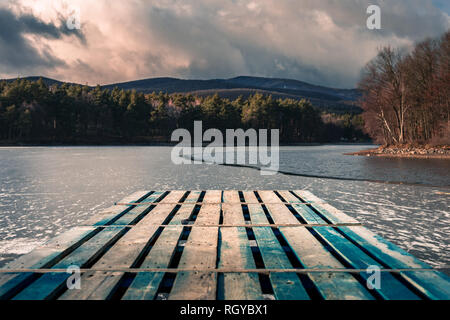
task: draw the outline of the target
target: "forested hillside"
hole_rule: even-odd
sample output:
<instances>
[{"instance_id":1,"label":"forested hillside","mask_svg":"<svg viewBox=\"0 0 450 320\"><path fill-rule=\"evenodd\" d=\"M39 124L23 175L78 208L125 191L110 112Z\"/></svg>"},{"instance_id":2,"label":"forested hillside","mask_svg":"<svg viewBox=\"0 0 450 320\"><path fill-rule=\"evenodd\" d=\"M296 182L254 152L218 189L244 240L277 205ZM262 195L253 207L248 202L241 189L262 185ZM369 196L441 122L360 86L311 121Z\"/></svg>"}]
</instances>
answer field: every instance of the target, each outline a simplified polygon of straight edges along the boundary
<instances>
[{"instance_id":1,"label":"forested hillside","mask_svg":"<svg viewBox=\"0 0 450 320\"><path fill-rule=\"evenodd\" d=\"M190 94L146 93L131 90L103 88L99 86L94 88L71 84L54 84L49 86L41 79L34 81L20 79L13 81L0 81L0 141L5 144L24 143L40 143L44 144L61 143L91 143L95 144L118 143L164 142L169 141L172 131L177 128L192 129L194 120L203 120L203 128L233 129L238 128L267 128L280 129L280 138L282 142L306 142L355 141L367 138L361 131L362 125L360 116L351 114L337 115L325 114L306 100L276 99L269 95L254 94L246 98L241 97L232 100L213 95L202 97Z\"/></svg>"}]
</instances>

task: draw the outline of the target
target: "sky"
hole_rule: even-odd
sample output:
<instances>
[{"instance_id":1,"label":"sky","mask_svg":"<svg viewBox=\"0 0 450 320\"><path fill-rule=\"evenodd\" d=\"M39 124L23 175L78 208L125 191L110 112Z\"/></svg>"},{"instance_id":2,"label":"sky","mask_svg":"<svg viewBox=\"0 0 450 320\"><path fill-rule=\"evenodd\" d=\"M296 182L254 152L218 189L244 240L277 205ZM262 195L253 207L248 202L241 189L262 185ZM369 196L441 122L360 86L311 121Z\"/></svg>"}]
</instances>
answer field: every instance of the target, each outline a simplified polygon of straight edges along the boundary
<instances>
[{"instance_id":1,"label":"sky","mask_svg":"<svg viewBox=\"0 0 450 320\"><path fill-rule=\"evenodd\" d=\"M382 46L408 47L428 37L438 37L450 28L450 1L446 0L155 0L38 0L0 0L0 78L43 76L65 81L92 85L113 83L155 77L175 77L189 79L229 78L242 75L287 78L340 88L351 88L356 86L361 70ZM366 25L367 8L371 3L381 7L381 30L369 30ZM80 22L80 28L74 28L76 20Z\"/></svg>"}]
</instances>

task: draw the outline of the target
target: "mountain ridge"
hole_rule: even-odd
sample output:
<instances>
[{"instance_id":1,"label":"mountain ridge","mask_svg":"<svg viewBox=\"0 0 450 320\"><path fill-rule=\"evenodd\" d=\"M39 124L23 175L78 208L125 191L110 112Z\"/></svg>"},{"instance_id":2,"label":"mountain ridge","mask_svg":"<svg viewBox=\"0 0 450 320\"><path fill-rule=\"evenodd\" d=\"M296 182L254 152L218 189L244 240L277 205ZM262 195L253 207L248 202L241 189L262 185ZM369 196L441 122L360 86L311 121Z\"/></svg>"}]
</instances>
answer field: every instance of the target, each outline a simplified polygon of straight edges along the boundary
<instances>
[{"instance_id":1,"label":"mountain ridge","mask_svg":"<svg viewBox=\"0 0 450 320\"><path fill-rule=\"evenodd\" d=\"M244 76L239 76L227 79L209 79L205 80L187 79L183 79L171 77L161 77L151 78L101 85L102 88L111 89L116 88L127 90L134 90L146 93L158 92L191 94L195 94L199 96L205 96L217 93L219 96L232 99L242 96L245 98L252 94L259 93L266 95L271 95L275 98L288 98L297 100L306 99L318 107L325 110L339 113L348 112L358 113L362 110L356 105L361 93L356 89L340 89L311 84L303 81L291 79L260 77ZM61 84L65 83L76 85L78 83L73 83L65 82L45 77L33 76L21 78L34 81L42 78L47 85ZM3 79L6 81L13 81L16 79Z\"/></svg>"}]
</instances>

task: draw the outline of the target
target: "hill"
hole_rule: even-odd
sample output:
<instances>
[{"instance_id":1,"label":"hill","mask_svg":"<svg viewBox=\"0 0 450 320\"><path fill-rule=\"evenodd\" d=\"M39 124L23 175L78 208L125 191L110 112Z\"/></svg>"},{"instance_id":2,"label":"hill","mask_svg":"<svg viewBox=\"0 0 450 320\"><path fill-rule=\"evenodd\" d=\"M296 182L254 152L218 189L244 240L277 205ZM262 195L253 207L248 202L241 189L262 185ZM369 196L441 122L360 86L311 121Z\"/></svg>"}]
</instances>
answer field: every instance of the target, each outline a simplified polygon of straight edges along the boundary
<instances>
[{"instance_id":1,"label":"hill","mask_svg":"<svg viewBox=\"0 0 450 320\"><path fill-rule=\"evenodd\" d=\"M134 90L146 93L156 92L179 93L189 93L201 96L212 95L216 93L223 98L235 99L239 96L247 97L252 94L259 93L266 95L271 95L275 98L288 98L298 100L305 99L309 100L315 105L324 110L339 113L347 113L349 112L358 113L362 110L357 106L357 100L360 94L357 89L339 89L315 85L296 80L288 79L242 76L228 79L193 80L172 78L168 77L158 78L152 78L119 83L115 83L102 86L104 88L112 89L115 87L126 90ZM53 79L42 78L49 85L63 83ZM40 77L27 77L28 80L36 80ZM15 79L10 79L6 81L12 81Z\"/></svg>"}]
</instances>

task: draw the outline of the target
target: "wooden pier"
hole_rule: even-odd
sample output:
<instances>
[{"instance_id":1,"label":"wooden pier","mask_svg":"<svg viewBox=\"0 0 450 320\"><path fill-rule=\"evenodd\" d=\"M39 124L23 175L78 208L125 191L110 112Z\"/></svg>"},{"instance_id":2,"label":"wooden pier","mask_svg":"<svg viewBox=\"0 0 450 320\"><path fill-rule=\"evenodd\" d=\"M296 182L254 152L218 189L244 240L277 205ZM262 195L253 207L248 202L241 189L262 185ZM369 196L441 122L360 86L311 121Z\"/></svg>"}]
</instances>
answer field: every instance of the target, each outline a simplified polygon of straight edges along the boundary
<instances>
[{"instance_id":1,"label":"wooden pier","mask_svg":"<svg viewBox=\"0 0 450 320\"><path fill-rule=\"evenodd\" d=\"M357 221L307 191L209 191L140 191L129 196L80 225L58 236L42 246L12 262L0 270L0 299L31 300L58 299L74 300L107 299L149 300L160 299L223 299L227 300L246 299L276 299L285 300L326 299L450 299L450 278L365 228ZM80 289L68 289L67 280L74 275L67 272L70 266L80 267ZM366 269L375 267L380 271L380 284L375 288L369 289L366 282L374 274Z\"/></svg>"}]
</instances>

